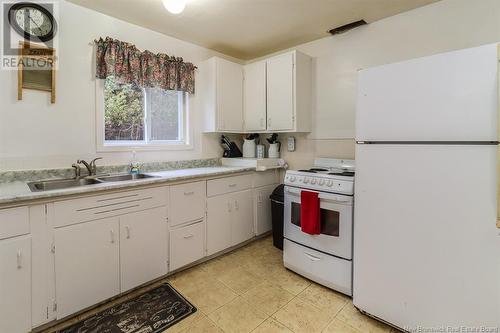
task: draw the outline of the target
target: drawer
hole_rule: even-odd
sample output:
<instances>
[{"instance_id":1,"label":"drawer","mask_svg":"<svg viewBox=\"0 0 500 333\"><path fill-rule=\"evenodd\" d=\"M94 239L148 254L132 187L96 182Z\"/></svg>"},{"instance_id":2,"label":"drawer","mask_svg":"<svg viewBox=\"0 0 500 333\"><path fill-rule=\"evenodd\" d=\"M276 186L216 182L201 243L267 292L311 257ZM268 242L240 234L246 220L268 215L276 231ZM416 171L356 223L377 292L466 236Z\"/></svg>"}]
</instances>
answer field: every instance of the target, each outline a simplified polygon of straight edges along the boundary
<instances>
[{"instance_id":1,"label":"drawer","mask_svg":"<svg viewBox=\"0 0 500 333\"><path fill-rule=\"evenodd\" d=\"M199 222L194 224L176 229L170 230L170 271L172 271L194 262L204 257L205 255L205 222Z\"/></svg>"},{"instance_id":2,"label":"drawer","mask_svg":"<svg viewBox=\"0 0 500 333\"><path fill-rule=\"evenodd\" d=\"M30 233L29 216L29 209L26 205L26 207L22 207L6 209L0 210L0 239L2 239L28 234Z\"/></svg>"},{"instance_id":3,"label":"drawer","mask_svg":"<svg viewBox=\"0 0 500 333\"><path fill-rule=\"evenodd\" d=\"M235 176L217 179L207 181L207 195L209 197L223 194L233 192L249 189L252 187L252 174L245 175Z\"/></svg>"},{"instance_id":4,"label":"drawer","mask_svg":"<svg viewBox=\"0 0 500 333\"><path fill-rule=\"evenodd\" d=\"M253 187L256 188L279 183L279 179L278 170L276 169L272 170L263 172L255 172L253 175Z\"/></svg>"},{"instance_id":5,"label":"drawer","mask_svg":"<svg viewBox=\"0 0 500 333\"><path fill-rule=\"evenodd\" d=\"M284 241L284 266L318 283L348 295L352 296L352 261L347 260L336 257L302 246L286 239Z\"/></svg>"},{"instance_id":6,"label":"drawer","mask_svg":"<svg viewBox=\"0 0 500 333\"><path fill-rule=\"evenodd\" d=\"M172 186L170 188L170 207L174 208L171 209L170 222L171 226L179 225L188 222L203 219L205 215L206 182L204 181Z\"/></svg>"},{"instance_id":7,"label":"drawer","mask_svg":"<svg viewBox=\"0 0 500 333\"><path fill-rule=\"evenodd\" d=\"M87 221L121 215L132 212L168 205L168 187L155 187L141 190L122 192L57 202L54 205L54 227L61 227Z\"/></svg>"}]
</instances>

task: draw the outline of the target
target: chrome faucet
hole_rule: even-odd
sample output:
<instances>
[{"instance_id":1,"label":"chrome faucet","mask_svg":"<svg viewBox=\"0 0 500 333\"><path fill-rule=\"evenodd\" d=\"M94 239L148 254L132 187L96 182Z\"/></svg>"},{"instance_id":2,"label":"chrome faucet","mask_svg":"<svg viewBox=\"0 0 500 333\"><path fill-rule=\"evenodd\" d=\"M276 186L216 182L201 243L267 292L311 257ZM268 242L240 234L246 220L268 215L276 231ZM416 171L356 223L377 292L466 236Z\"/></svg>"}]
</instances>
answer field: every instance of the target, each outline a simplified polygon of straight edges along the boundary
<instances>
[{"instance_id":1,"label":"chrome faucet","mask_svg":"<svg viewBox=\"0 0 500 333\"><path fill-rule=\"evenodd\" d=\"M81 169L80 165L76 164L78 163L73 163L72 166L73 169L74 167L74 172L75 174L74 179L79 179L81 176Z\"/></svg>"},{"instance_id":2,"label":"chrome faucet","mask_svg":"<svg viewBox=\"0 0 500 333\"><path fill-rule=\"evenodd\" d=\"M88 172L88 176L92 176L96 175L96 161L102 159L102 157L99 157L94 159L89 163L88 163L84 160L77 160L77 164L82 164L87 168Z\"/></svg>"}]
</instances>

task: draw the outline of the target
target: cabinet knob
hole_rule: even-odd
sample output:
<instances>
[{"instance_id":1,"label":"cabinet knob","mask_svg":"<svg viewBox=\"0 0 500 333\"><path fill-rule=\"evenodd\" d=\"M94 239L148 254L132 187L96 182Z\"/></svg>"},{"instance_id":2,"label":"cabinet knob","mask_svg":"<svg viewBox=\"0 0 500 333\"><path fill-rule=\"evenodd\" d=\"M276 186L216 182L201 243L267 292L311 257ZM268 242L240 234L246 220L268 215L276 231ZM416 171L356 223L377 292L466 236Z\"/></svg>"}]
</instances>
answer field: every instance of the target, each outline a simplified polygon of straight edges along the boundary
<instances>
[{"instance_id":1,"label":"cabinet knob","mask_svg":"<svg viewBox=\"0 0 500 333\"><path fill-rule=\"evenodd\" d=\"M130 227L127 226L125 227L126 231L126 238L129 239L130 239Z\"/></svg>"},{"instance_id":2,"label":"cabinet knob","mask_svg":"<svg viewBox=\"0 0 500 333\"><path fill-rule=\"evenodd\" d=\"M110 240L112 244L115 243L115 239L114 232L113 230L110 230Z\"/></svg>"},{"instance_id":3,"label":"cabinet knob","mask_svg":"<svg viewBox=\"0 0 500 333\"><path fill-rule=\"evenodd\" d=\"M239 210L238 202L236 199L234 203L235 207L235 210Z\"/></svg>"}]
</instances>

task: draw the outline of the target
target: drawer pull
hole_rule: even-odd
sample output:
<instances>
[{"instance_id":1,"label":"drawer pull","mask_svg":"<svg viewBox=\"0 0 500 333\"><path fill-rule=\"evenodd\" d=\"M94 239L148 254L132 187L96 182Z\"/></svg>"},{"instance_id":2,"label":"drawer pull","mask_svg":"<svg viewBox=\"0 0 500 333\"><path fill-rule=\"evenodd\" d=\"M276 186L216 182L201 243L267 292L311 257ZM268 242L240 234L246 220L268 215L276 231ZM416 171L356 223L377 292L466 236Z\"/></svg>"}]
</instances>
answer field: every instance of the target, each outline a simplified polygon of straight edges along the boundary
<instances>
[{"instance_id":1,"label":"drawer pull","mask_svg":"<svg viewBox=\"0 0 500 333\"><path fill-rule=\"evenodd\" d=\"M118 208L102 211L94 212L94 215L102 214L107 213L118 211L122 210L127 209L138 207L140 207L140 205L133 205L129 206Z\"/></svg>"},{"instance_id":2,"label":"drawer pull","mask_svg":"<svg viewBox=\"0 0 500 333\"><path fill-rule=\"evenodd\" d=\"M315 256L308 253L304 252L307 257L312 261L319 261L322 259L320 258Z\"/></svg>"},{"instance_id":3,"label":"drawer pull","mask_svg":"<svg viewBox=\"0 0 500 333\"><path fill-rule=\"evenodd\" d=\"M20 269L22 268L22 252L20 249L17 253L17 268Z\"/></svg>"},{"instance_id":4,"label":"drawer pull","mask_svg":"<svg viewBox=\"0 0 500 333\"><path fill-rule=\"evenodd\" d=\"M229 187L233 188L237 186L237 184L232 184L228 185Z\"/></svg>"},{"instance_id":5,"label":"drawer pull","mask_svg":"<svg viewBox=\"0 0 500 333\"><path fill-rule=\"evenodd\" d=\"M184 239L188 239L194 237L194 236L195 235L192 234L184 236Z\"/></svg>"},{"instance_id":6,"label":"drawer pull","mask_svg":"<svg viewBox=\"0 0 500 333\"><path fill-rule=\"evenodd\" d=\"M186 196L189 196L194 195L194 191L189 191L191 192L184 192L185 197Z\"/></svg>"},{"instance_id":7,"label":"drawer pull","mask_svg":"<svg viewBox=\"0 0 500 333\"><path fill-rule=\"evenodd\" d=\"M110 207L124 204L133 203L152 199L152 197L146 197L142 198L119 202L98 206L88 207L75 210L78 212L81 212L91 210L102 208Z\"/></svg>"},{"instance_id":8,"label":"drawer pull","mask_svg":"<svg viewBox=\"0 0 500 333\"><path fill-rule=\"evenodd\" d=\"M113 230L110 230L110 233L111 239L110 239L112 244L116 243L115 242L114 230L113 232Z\"/></svg>"},{"instance_id":9,"label":"drawer pull","mask_svg":"<svg viewBox=\"0 0 500 333\"><path fill-rule=\"evenodd\" d=\"M125 227L126 231L126 238L129 239L130 239L130 227L127 226Z\"/></svg>"},{"instance_id":10,"label":"drawer pull","mask_svg":"<svg viewBox=\"0 0 500 333\"><path fill-rule=\"evenodd\" d=\"M126 198L129 198L138 196L139 194L136 193L136 194L127 195L115 197L109 198L104 199L96 200L96 202L102 202L114 200Z\"/></svg>"}]
</instances>

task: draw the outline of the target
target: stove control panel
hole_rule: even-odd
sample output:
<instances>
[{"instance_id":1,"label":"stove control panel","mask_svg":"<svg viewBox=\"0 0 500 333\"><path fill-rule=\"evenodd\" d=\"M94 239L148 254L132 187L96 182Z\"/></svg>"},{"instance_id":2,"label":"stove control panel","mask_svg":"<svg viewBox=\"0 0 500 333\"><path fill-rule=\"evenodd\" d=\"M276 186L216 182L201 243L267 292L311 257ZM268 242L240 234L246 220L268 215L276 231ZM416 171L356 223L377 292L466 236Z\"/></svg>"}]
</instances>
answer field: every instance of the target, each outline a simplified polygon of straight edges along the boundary
<instances>
[{"instance_id":1,"label":"stove control panel","mask_svg":"<svg viewBox=\"0 0 500 333\"><path fill-rule=\"evenodd\" d=\"M343 194L352 195L354 192L354 177L337 177L329 175L323 175L319 174L309 175L299 171L287 171L284 182L287 185L302 188L326 192Z\"/></svg>"}]
</instances>

